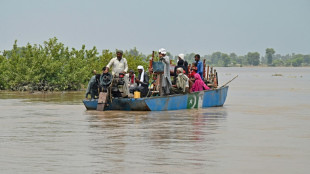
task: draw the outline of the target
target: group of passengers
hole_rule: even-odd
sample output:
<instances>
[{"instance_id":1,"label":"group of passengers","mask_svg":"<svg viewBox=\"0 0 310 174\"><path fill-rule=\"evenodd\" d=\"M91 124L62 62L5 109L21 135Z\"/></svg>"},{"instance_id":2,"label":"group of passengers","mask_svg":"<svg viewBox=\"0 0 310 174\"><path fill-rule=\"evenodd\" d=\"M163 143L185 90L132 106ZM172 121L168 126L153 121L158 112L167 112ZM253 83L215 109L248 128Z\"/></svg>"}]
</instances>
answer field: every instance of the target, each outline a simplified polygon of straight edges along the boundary
<instances>
[{"instance_id":1,"label":"group of passengers","mask_svg":"<svg viewBox=\"0 0 310 174\"><path fill-rule=\"evenodd\" d=\"M112 81L112 77L117 76L121 73L124 74L123 96L131 97L135 90L141 92L141 97L147 96L149 92L149 75L145 72L144 67L140 65L137 68L138 74L136 77L134 70L130 70L127 74L128 68L127 59L123 57L123 50L116 50L116 57L111 59L107 66L102 68L102 74L97 74L95 70L92 71L93 75L88 83L88 87L86 93L86 99L90 93L92 99L98 96L98 87L100 92L107 92L107 90ZM182 94L211 89L203 82L203 64L200 60L200 55L198 54L195 55L195 61L192 65L190 70L188 70L188 63L184 59L184 54L178 54L178 60L177 65L174 70L174 78L171 82L170 71L170 60L165 49L161 48L159 51L159 57L164 66L164 71L161 75L161 85L162 95L178 94ZM111 74L109 71L111 67Z\"/></svg>"}]
</instances>

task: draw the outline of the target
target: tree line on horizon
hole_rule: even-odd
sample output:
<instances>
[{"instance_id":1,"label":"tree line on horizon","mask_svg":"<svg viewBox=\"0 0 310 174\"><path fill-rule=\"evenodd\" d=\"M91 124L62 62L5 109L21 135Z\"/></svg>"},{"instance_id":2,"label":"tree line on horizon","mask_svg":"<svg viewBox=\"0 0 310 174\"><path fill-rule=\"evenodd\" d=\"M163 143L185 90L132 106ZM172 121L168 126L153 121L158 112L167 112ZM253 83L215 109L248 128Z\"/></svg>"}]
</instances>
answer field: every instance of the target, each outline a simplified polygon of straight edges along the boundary
<instances>
[{"instance_id":1,"label":"tree line on horizon","mask_svg":"<svg viewBox=\"0 0 310 174\"><path fill-rule=\"evenodd\" d=\"M220 52L215 52L210 55L207 55L201 56L201 59L206 59L206 64L209 65L219 67L236 67L249 66L284 67L295 67L310 66L310 55L296 54L289 54L285 55L275 54L275 50L272 48L267 48L265 54L265 56L261 56L258 52L249 52L245 55L238 56L237 54L233 53L228 54ZM193 62L193 59L196 53L192 53L190 54L185 55L185 59L189 62Z\"/></svg>"},{"instance_id":2,"label":"tree line on horizon","mask_svg":"<svg viewBox=\"0 0 310 174\"><path fill-rule=\"evenodd\" d=\"M108 64L109 60L116 56L115 51L103 50L100 54L95 46L91 49L87 50L83 44L80 50L73 48L69 49L55 37L45 41L43 45L32 45L28 43L26 46L18 47L16 39L11 50L5 50L0 53L0 89L14 90L25 91L23 90L36 91L50 91L79 90L85 87L92 75L91 73L94 69L101 74L101 69ZM295 54L283 56L275 53L274 48L267 48L265 56L261 56L258 52L250 52L245 55L239 56L234 53L227 54L219 52L215 52L210 55L205 55L201 56L201 60L206 59L206 64L216 67L266 66L289 66L297 67L310 65L310 55ZM127 59L129 69L136 70L138 65L142 65L147 71L151 54L145 55L140 52L135 48L124 51L123 57ZM195 53L185 54L185 59L190 63L194 62ZM167 55L171 58L174 65L177 60L177 57L168 52Z\"/></svg>"}]
</instances>

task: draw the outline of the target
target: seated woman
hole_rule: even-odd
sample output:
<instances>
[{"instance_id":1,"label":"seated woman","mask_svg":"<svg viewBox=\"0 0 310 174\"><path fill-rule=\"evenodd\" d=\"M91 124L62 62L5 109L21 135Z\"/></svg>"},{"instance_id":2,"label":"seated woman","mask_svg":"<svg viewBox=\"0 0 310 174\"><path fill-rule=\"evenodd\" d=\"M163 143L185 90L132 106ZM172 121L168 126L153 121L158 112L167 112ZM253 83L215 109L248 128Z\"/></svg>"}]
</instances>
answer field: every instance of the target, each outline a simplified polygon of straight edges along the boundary
<instances>
[{"instance_id":1,"label":"seated woman","mask_svg":"<svg viewBox=\"0 0 310 174\"><path fill-rule=\"evenodd\" d=\"M197 72L197 63L193 62L195 63L192 63L192 65L190 71L188 75L189 79L189 88L191 92L191 90L195 80L194 76Z\"/></svg>"},{"instance_id":2,"label":"seated woman","mask_svg":"<svg viewBox=\"0 0 310 174\"><path fill-rule=\"evenodd\" d=\"M197 73L194 75L195 81L191 89L192 92L200 91L204 90L208 90L210 89L202 80L199 74Z\"/></svg>"},{"instance_id":3,"label":"seated woman","mask_svg":"<svg viewBox=\"0 0 310 174\"><path fill-rule=\"evenodd\" d=\"M189 78L193 78L194 80L194 76L197 72L197 63L193 62L195 63L192 63L192 65L190 71L188 75Z\"/></svg>"}]
</instances>

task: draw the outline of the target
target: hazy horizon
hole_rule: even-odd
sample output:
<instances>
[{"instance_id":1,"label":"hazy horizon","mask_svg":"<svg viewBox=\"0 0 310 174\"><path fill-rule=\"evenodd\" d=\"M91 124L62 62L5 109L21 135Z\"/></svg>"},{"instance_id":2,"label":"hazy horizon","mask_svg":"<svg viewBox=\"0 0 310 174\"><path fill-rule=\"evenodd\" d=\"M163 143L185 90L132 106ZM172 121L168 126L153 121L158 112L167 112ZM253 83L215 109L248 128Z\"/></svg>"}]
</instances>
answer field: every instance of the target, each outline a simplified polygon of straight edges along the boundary
<instances>
[{"instance_id":1,"label":"hazy horizon","mask_svg":"<svg viewBox=\"0 0 310 174\"><path fill-rule=\"evenodd\" d=\"M50 38L57 37L59 42L63 43L70 48L73 47L79 49L85 43L87 50L96 45L98 51L105 49L113 50L118 49L128 50L135 47L144 54L150 54L152 50L157 50L162 47L174 55L181 53L198 53L202 55L207 55L217 51L228 53L235 53L242 56L250 52L259 52L263 57L266 48L273 48L277 54L310 54L310 1L304 0L276 0L272 1L262 0L255 0L251 1L241 0L231 1L227 0L213 1L207 0L179 1L175 0L159 1L142 0L122 1L97 1L67 0L63 1L31 0L27 1L9 0L0 0L1 9L0 13L2 20L0 31L0 51L12 49L15 39L20 47L28 44L42 44Z\"/></svg>"}]
</instances>

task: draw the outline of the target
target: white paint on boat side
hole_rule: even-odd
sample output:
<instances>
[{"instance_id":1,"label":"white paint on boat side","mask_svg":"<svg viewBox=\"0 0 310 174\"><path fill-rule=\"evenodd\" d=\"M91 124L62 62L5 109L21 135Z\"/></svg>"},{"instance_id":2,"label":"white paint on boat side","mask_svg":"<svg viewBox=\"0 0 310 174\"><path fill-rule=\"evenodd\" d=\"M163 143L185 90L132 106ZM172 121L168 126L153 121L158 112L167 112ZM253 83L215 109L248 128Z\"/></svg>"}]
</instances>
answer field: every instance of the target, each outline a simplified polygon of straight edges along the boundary
<instances>
[{"instance_id":1,"label":"white paint on boat side","mask_svg":"<svg viewBox=\"0 0 310 174\"><path fill-rule=\"evenodd\" d=\"M204 91L200 91L198 95L198 108L202 108L203 104L203 101Z\"/></svg>"}]
</instances>

